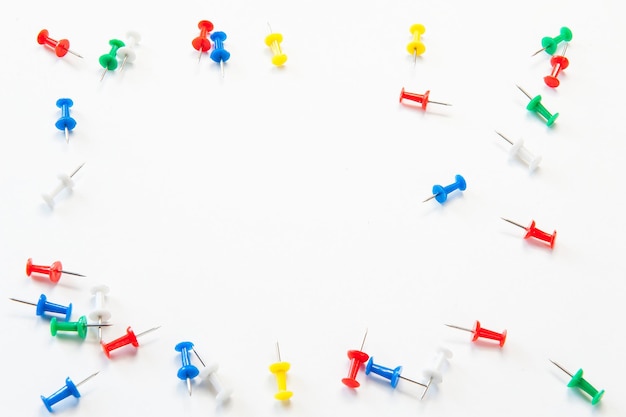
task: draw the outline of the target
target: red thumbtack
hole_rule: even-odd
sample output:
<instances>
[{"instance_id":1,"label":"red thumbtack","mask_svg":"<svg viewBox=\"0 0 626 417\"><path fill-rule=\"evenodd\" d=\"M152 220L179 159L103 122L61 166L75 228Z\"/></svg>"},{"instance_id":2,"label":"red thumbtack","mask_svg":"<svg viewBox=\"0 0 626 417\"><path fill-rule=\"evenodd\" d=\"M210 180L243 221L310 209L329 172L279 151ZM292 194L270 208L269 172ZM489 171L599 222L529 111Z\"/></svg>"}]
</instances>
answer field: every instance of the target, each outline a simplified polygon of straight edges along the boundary
<instances>
[{"instance_id":1,"label":"red thumbtack","mask_svg":"<svg viewBox=\"0 0 626 417\"><path fill-rule=\"evenodd\" d=\"M209 50L211 46L211 42L208 38L210 31L214 29L213 23L207 20L203 20L198 23L198 27L200 30L200 35L192 40L192 44L193 48L199 51L198 63L200 60L203 52L205 52Z\"/></svg>"},{"instance_id":2,"label":"red thumbtack","mask_svg":"<svg viewBox=\"0 0 626 417\"><path fill-rule=\"evenodd\" d=\"M481 327L480 322L476 319L475 324L473 329L469 329L448 324L446 326L466 331L473 333L472 341L475 341L479 338L484 338L498 341L501 348L505 344L507 333L506 329L501 333L496 332L482 328Z\"/></svg>"},{"instance_id":3,"label":"red thumbtack","mask_svg":"<svg viewBox=\"0 0 626 417\"><path fill-rule=\"evenodd\" d=\"M405 99L419 103L421 103L421 107L424 111L429 103L431 103L448 106L452 106L450 104L429 100L430 89L423 94L411 93L405 91L404 86L401 91L399 100L401 104L404 98Z\"/></svg>"},{"instance_id":4,"label":"red thumbtack","mask_svg":"<svg viewBox=\"0 0 626 417\"><path fill-rule=\"evenodd\" d=\"M68 39L62 39L57 41L49 37L49 33L47 29L42 29L39 33L37 37L37 41L38 43L49 47L54 50L56 55L59 57L64 57L68 52L80 58L84 58L82 56L70 50L69 47L70 45Z\"/></svg>"},{"instance_id":5,"label":"red thumbtack","mask_svg":"<svg viewBox=\"0 0 626 417\"><path fill-rule=\"evenodd\" d=\"M563 51L561 55L553 55L550 60L552 66L552 70L550 74L544 77L544 82L550 87L555 88L559 86L560 82L557 78L561 71L569 66L569 60L564 56L568 44L566 44Z\"/></svg>"},{"instance_id":6,"label":"red thumbtack","mask_svg":"<svg viewBox=\"0 0 626 417\"><path fill-rule=\"evenodd\" d=\"M551 234L538 229L535 226L535 222L536 221L532 220L530 226L526 227L510 220L503 218L502 219L508 222L526 230L527 232L524 238L534 237L535 238L547 242L551 248L553 248L557 234L556 230Z\"/></svg>"},{"instance_id":7,"label":"red thumbtack","mask_svg":"<svg viewBox=\"0 0 626 417\"><path fill-rule=\"evenodd\" d=\"M33 265L32 258L28 258L26 266L26 272L27 276L31 276L32 273L37 273L47 275L51 281L55 283L59 281L62 274L67 274L82 277L86 276L81 274L65 271L62 269L62 265L60 261L55 261L49 266L37 265Z\"/></svg>"},{"instance_id":8,"label":"red thumbtack","mask_svg":"<svg viewBox=\"0 0 626 417\"><path fill-rule=\"evenodd\" d=\"M351 360L348 377L342 379L342 383L347 386L351 388L356 388L360 386L360 383L356 379L358 372L364 363L368 361L369 355L362 351L367 333L366 331L360 350L348 350L347 354L349 359Z\"/></svg>"},{"instance_id":9,"label":"red thumbtack","mask_svg":"<svg viewBox=\"0 0 626 417\"><path fill-rule=\"evenodd\" d=\"M126 334L108 343L100 342L104 352L109 359L110 357L110 351L114 350L130 344L135 347L138 347L139 345L137 338L159 328L160 326L152 328L141 333L136 335L129 325L126 331Z\"/></svg>"}]
</instances>

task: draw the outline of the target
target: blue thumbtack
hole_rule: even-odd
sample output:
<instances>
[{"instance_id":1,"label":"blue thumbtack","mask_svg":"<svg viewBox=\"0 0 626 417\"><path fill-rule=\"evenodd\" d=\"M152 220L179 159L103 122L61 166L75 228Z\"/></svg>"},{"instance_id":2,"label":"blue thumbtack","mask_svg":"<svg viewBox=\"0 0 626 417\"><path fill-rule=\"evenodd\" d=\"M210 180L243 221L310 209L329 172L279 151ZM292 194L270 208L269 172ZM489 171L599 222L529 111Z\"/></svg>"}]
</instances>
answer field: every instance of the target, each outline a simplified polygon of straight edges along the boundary
<instances>
[{"instance_id":1,"label":"blue thumbtack","mask_svg":"<svg viewBox=\"0 0 626 417\"><path fill-rule=\"evenodd\" d=\"M373 373L382 377L389 380L392 388L396 388L400 380L403 379L413 383L421 386L426 387L426 385L402 376L401 374L402 370L402 366L398 366L392 369L378 364L375 364L371 356L366 365L365 372L366 375Z\"/></svg>"},{"instance_id":2,"label":"blue thumbtack","mask_svg":"<svg viewBox=\"0 0 626 417\"><path fill-rule=\"evenodd\" d=\"M69 321L71 314L72 310L72 306L71 302L68 306L65 306L47 301L47 297L43 294L41 294L37 304L13 298L10 298L11 300L25 304L36 306L36 315L44 317L56 317L57 314L65 321Z\"/></svg>"},{"instance_id":3,"label":"blue thumbtack","mask_svg":"<svg viewBox=\"0 0 626 417\"><path fill-rule=\"evenodd\" d=\"M73 106L73 101L68 98L61 98L56 101L56 106L61 109L61 116L55 124L56 128L65 132L66 143L69 143L69 131L74 129L76 125L76 121L70 116L70 112L69 108Z\"/></svg>"},{"instance_id":4,"label":"blue thumbtack","mask_svg":"<svg viewBox=\"0 0 626 417\"><path fill-rule=\"evenodd\" d=\"M460 175L455 175L455 182L447 186L435 185L433 186L432 191L433 195L422 202L426 202L434 198L440 203L443 204L447 199L448 194L453 191L457 190L464 191L466 188L466 183L464 178Z\"/></svg>"},{"instance_id":5,"label":"blue thumbtack","mask_svg":"<svg viewBox=\"0 0 626 417\"><path fill-rule=\"evenodd\" d=\"M214 49L210 54L210 58L215 62L219 63L221 69L222 77L224 77L224 62L228 61L230 57L230 53L224 49L224 40L226 40L227 36L224 32L220 31L216 31L210 35L210 39L214 41Z\"/></svg>"},{"instance_id":6,"label":"blue thumbtack","mask_svg":"<svg viewBox=\"0 0 626 417\"><path fill-rule=\"evenodd\" d=\"M71 395L76 398L80 398L80 394L78 390L78 386L79 386L99 373L100 372L96 372L77 384L74 384L72 380L68 376L66 379L66 385L53 394L48 397L42 395L40 396L44 404L49 412L53 412L52 407L55 404Z\"/></svg>"},{"instance_id":7,"label":"blue thumbtack","mask_svg":"<svg viewBox=\"0 0 626 417\"><path fill-rule=\"evenodd\" d=\"M182 380L186 380L187 384L187 388L190 396L192 392L191 385L191 379L196 377L199 373L199 369L195 366L191 364L190 357L190 351L193 350L193 342L179 342L175 347L175 350L181 353L181 357L182 365L177 374L178 378Z\"/></svg>"}]
</instances>

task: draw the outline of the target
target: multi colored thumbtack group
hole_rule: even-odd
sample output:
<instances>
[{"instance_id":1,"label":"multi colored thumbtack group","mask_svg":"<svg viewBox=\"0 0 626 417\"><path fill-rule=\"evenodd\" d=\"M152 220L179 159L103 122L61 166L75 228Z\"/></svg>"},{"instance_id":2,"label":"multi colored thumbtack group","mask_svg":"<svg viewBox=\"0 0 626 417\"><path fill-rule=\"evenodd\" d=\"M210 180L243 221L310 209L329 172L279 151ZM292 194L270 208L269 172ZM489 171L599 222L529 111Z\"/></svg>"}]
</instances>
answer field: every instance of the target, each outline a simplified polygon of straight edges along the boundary
<instances>
[{"instance_id":1,"label":"multi colored thumbtack group","mask_svg":"<svg viewBox=\"0 0 626 417\"><path fill-rule=\"evenodd\" d=\"M14 298L10 300L35 307L35 315L49 321L50 334L61 339L85 341L92 332L105 357L110 359L138 349L140 339L161 327L157 326L136 333L131 326L126 327L125 333L106 342L103 337L103 328L110 327L112 314L105 304L110 289L105 284L91 287L94 309L72 321L73 303L51 302L46 294L40 294L35 302ZM353 390L360 387L359 374L362 370L367 377L381 381L395 390L400 384L411 384L421 389L420 400L425 398L432 386L443 383L443 374L450 366L453 351L440 346L422 369L421 375L408 377L403 374L403 365L387 366L375 361L373 356L364 352L367 330L359 348L346 351L349 361L348 374L340 381L347 387ZM191 341L183 340L172 347L180 359L180 367L171 374L183 382L181 387L190 397L194 386L209 386L219 406L231 400L233 390L219 374L217 362L206 364ZM228 36L222 31L213 31L214 25L210 20L200 20L197 24L198 31L190 42L197 55L198 65L205 53L218 65L222 78L231 55L224 46ZM107 49L97 61L102 68L100 82L110 72L122 70L137 59L136 49L143 38L137 31L128 31L123 40L115 38L109 39ZM541 49L534 53L533 57L543 52L549 56L550 70L543 80L546 86L556 89L561 83L559 77L570 64L565 54L573 33L566 27L561 27L558 36L541 38ZM85 278L82 274L66 271L60 261L54 261L49 265L35 264L30 257L26 263L26 275L38 282L58 283L64 275ZM485 329L477 319L471 329L450 324L446 326L471 333L471 340L481 348L498 347L503 349L507 338L507 329L500 332ZM274 376L277 388L273 395L277 401L289 402L294 394L287 386L290 363L283 360L278 342L276 342L276 362L269 364L269 372ZM424 203L434 199L441 206L455 197L461 197L468 186L463 175L455 174L453 181L446 185L434 184ZM78 388L101 372L97 370L77 383L67 376L63 386L51 395L40 397L46 409L52 412L56 404L69 397L81 398ZM523 139L513 140L498 131L495 132L510 145L508 156L525 164L531 173L537 170L543 158L528 150ZM414 23L409 27L410 39L405 48L413 65L417 67L418 60L425 65L427 60L422 58L427 49L422 38L427 29L420 23ZM66 143L70 144L70 135L78 124L70 114L75 102L71 98L61 97L55 103L61 113L54 126L62 132ZM593 405L597 405L605 392L595 388L583 378L582 368L572 373L554 361L549 360L570 377L567 387L575 388L587 394ZM525 109L535 114L550 128L554 125L560 113L549 112L542 103L542 95L531 95L521 87L516 87L529 99ZM288 56L282 51L283 34L274 32L268 22L269 34L263 39L271 55L271 63L277 67L284 67ZM84 162L68 174L59 174L60 183L49 193L42 196L49 208L54 208L57 200L64 191L70 193L74 186L74 177L84 165ZM60 59L69 53L79 58L84 58L70 49L70 42L66 39L56 40L51 38L47 29L42 29L37 36L37 42L53 52ZM422 93L409 92L401 87L399 103L426 111L429 104L448 106L452 104L430 100L430 89ZM505 218L501 219L525 230L524 239L532 238L553 249L557 232L548 233L537 228L533 219L527 226Z\"/></svg>"}]
</instances>

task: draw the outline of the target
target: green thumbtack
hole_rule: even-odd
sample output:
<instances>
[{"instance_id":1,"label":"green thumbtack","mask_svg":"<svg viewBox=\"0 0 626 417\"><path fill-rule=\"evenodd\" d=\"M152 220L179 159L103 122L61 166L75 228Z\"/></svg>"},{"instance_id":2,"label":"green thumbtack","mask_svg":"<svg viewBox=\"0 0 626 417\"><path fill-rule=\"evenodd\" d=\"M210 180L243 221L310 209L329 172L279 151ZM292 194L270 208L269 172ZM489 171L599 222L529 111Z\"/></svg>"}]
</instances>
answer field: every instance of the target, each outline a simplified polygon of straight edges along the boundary
<instances>
[{"instance_id":1,"label":"green thumbtack","mask_svg":"<svg viewBox=\"0 0 626 417\"><path fill-rule=\"evenodd\" d=\"M71 332L76 332L80 338L85 339L87 334L87 327L94 327L109 326L112 324L88 324L86 316L82 315L77 321L73 322L59 322L56 317L52 317L50 323L50 331L53 337L57 335L58 331Z\"/></svg>"},{"instance_id":2,"label":"green thumbtack","mask_svg":"<svg viewBox=\"0 0 626 417\"><path fill-rule=\"evenodd\" d=\"M546 119L546 124L549 128L553 125L560 113L551 114L541 103L542 95L538 95L533 98L525 91L521 87L517 86L530 100L530 101L526 107L527 110L532 111L540 115Z\"/></svg>"},{"instance_id":3,"label":"green thumbtack","mask_svg":"<svg viewBox=\"0 0 626 417\"><path fill-rule=\"evenodd\" d=\"M601 399L604 394L605 390L598 390L594 387L587 381L583 377L583 370L579 369L574 375L555 362L550 360L552 363L562 370L572 378L567 385L568 387L573 388L578 388L589 395L591 398L591 404L596 405Z\"/></svg>"},{"instance_id":4,"label":"green thumbtack","mask_svg":"<svg viewBox=\"0 0 626 417\"><path fill-rule=\"evenodd\" d=\"M99 63L104 69L103 73L100 80L101 82L107 70L113 70L117 69L118 65L117 53L118 49L125 46L125 43L120 40L116 39L111 39L108 44L111 45L111 49L109 53L101 55L99 58Z\"/></svg>"},{"instance_id":5,"label":"green thumbtack","mask_svg":"<svg viewBox=\"0 0 626 417\"><path fill-rule=\"evenodd\" d=\"M560 27L560 34L555 37L543 37L541 41L542 48L533 54L532 57L543 51L553 56L556 51L558 44L563 41L567 42L571 41L572 37L572 31L567 27Z\"/></svg>"}]
</instances>

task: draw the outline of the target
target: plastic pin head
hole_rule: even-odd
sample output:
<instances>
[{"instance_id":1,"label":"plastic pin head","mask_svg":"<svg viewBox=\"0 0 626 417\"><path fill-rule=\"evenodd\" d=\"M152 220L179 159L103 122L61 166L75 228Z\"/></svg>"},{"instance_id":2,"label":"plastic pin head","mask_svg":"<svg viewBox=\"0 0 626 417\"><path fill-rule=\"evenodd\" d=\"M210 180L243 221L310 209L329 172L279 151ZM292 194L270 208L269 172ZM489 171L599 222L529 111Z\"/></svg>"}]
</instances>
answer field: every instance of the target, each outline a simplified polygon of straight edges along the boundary
<instances>
[{"instance_id":1,"label":"plastic pin head","mask_svg":"<svg viewBox=\"0 0 626 417\"><path fill-rule=\"evenodd\" d=\"M191 384L191 380L197 376L198 376L199 372L198 368L191 363L190 357L190 353L193 349L193 342L184 341L179 343L175 346L175 350L180 353L182 365L179 369L177 373L178 378L186 382L189 395L191 396L192 392Z\"/></svg>"},{"instance_id":2,"label":"plastic pin head","mask_svg":"<svg viewBox=\"0 0 626 417\"><path fill-rule=\"evenodd\" d=\"M76 398L80 398L81 396L78 390L78 387L99 373L100 372L96 372L88 377L82 381L76 384L68 377L66 378L65 382L65 386L58 390L58 391L47 397L41 395L40 397L45 406L49 412L53 412L52 407L57 403L66 398L72 396Z\"/></svg>"},{"instance_id":3,"label":"plastic pin head","mask_svg":"<svg viewBox=\"0 0 626 417\"><path fill-rule=\"evenodd\" d=\"M455 177L455 182L451 184L446 186L442 186L437 184L432 187L432 195L422 202L426 202L434 198L442 205L447 199L449 193L456 190L464 191L466 188L466 182L463 176L457 174Z\"/></svg>"},{"instance_id":4,"label":"plastic pin head","mask_svg":"<svg viewBox=\"0 0 626 417\"><path fill-rule=\"evenodd\" d=\"M367 362L369 358L368 354L362 351L364 346L365 341L367 336L367 329L363 338L361 346L359 350L348 350L347 355L350 360L350 366L348 376L342 379L342 383L350 388L358 388L360 385L356 378L359 371L365 362Z\"/></svg>"},{"instance_id":5,"label":"plastic pin head","mask_svg":"<svg viewBox=\"0 0 626 417\"><path fill-rule=\"evenodd\" d=\"M71 302L68 306L65 306L48 301L45 294L41 294L39 299L37 303L33 303L16 299L14 298L10 298L11 300L25 304L31 305L36 307L36 315L38 316L51 318L56 317L64 321L69 321L71 314L72 310L72 306Z\"/></svg>"},{"instance_id":6,"label":"plastic pin head","mask_svg":"<svg viewBox=\"0 0 626 417\"><path fill-rule=\"evenodd\" d=\"M289 400L292 396L293 392L287 390L287 373L290 369L290 363L281 360L280 350L278 342L276 342L276 346L278 358L278 362L271 364L269 368L270 372L275 375L276 380L278 388L278 390L273 397L278 400L283 401Z\"/></svg>"},{"instance_id":7,"label":"plastic pin head","mask_svg":"<svg viewBox=\"0 0 626 417\"><path fill-rule=\"evenodd\" d=\"M476 341L480 338L484 338L493 340L497 341L500 347L503 347L505 343L507 335L507 331L505 330L500 333L486 329L482 328L480 322L476 319L473 329L469 329L453 325L446 324L446 326L466 331L473 333L472 341Z\"/></svg>"},{"instance_id":8,"label":"plastic pin head","mask_svg":"<svg viewBox=\"0 0 626 417\"><path fill-rule=\"evenodd\" d=\"M421 40L421 35L425 33L425 29L424 25L420 24L413 24L410 28L410 32L412 35L412 40L407 44L406 49L409 54L413 56L414 64L415 66L418 55L422 55L425 51L425 47Z\"/></svg>"},{"instance_id":9,"label":"plastic pin head","mask_svg":"<svg viewBox=\"0 0 626 417\"><path fill-rule=\"evenodd\" d=\"M287 60L287 55L282 52L281 45L284 36L280 33L273 33L268 22L268 26L270 33L265 39L265 43L270 49L273 55L272 60L272 64L276 66L281 66L285 64Z\"/></svg>"},{"instance_id":10,"label":"plastic pin head","mask_svg":"<svg viewBox=\"0 0 626 417\"><path fill-rule=\"evenodd\" d=\"M57 57L64 57L68 52L80 58L84 58L82 56L73 51L69 49L70 45L69 41L66 39L62 39L58 41L50 38L48 30L43 29L38 33L37 40L38 43L48 47L54 51Z\"/></svg>"},{"instance_id":11,"label":"plastic pin head","mask_svg":"<svg viewBox=\"0 0 626 417\"><path fill-rule=\"evenodd\" d=\"M558 44L563 41L567 42L571 41L572 37L572 31L567 27L561 27L559 35L552 37L543 37L541 41L542 48L535 52L532 56L534 56L543 51L551 55L553 55L556 51Z\"/></svg>"},{"instance_id":12,"label":"plastic pin head","mask_svg":"<svg viewBox=\"0 0 626 417\"><path fill-rule=\"evenodd\" d=\"M55 283L59 281L61 277L61 274L65 274L77 276L81 277L85 277L85 275L67 271L64 271L61 262L57 261L53 262L50 266L38 265L33 264L32 258L28 258L26 266L26 272L27 276L31 276L34 272L36 274L47 275L51 281Z\"/></svg>"},{"instance_id":13,"label":"plastic pin head","mask_svg":"<svg viewBox=\"0 0 626 417\"><path fill-rule=\"evenodd\" d=\"M198 59L199 63L203 52L207 52L211 47L211 43L208 37L210 33L214 27L211 21L205 20L201 20L197 25L200 30L200 34L192 40L192 47L199 52Z\"/></svg>"},{"instance_id":14,"label":"plastic pin head","mask_svg":"<svg viewBox=\"0 0 626 417\"><path fill-rule=\"evenodd\" d=\"M552 248L554 247L555 241L558 232L555 229L552 234L540 230L535 227L535 222L536 221L532 220L530 225L527 227L508 219L502 218L503 220L521 228L527 231L524 237L526 239L532 237L545 242Z\"/></svg>"},{"instance_id":15,"label":"plastic pin head","mask_svg":"<svg viewBox=\"0 0 626 417\"><path fill-rule=\"evenodd\" d=\"M560 365L550 359L551 362L571 377L570 381L568 382L567 386L571 388L577 388L589 395L591 398L591 405L597 405L602 398L605 392L605 389L599 390L594 387L587 381L583 377L583 370L579 369L574 375L568 371Z\"/></svg>"}]
</instances>

